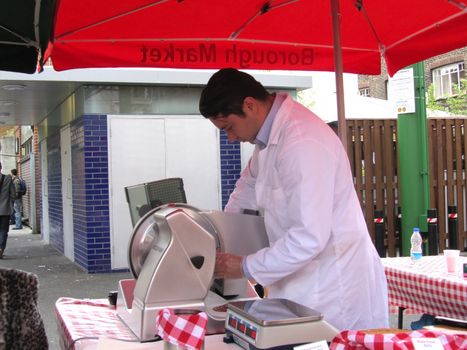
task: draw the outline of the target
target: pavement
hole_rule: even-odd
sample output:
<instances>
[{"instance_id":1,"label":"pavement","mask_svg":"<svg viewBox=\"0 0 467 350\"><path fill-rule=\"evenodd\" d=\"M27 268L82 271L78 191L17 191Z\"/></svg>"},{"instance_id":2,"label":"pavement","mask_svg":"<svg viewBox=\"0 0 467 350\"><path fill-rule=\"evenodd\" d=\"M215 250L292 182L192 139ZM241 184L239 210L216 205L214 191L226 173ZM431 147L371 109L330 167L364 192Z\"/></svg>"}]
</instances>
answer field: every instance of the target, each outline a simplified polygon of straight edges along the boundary
<instances>
[{"instance_id":1,"label":"pavement","mask_svg":"<svg viewBox=\"0 0 467 350\"><path fill-rule=\"evenodd\" d=\"M119 279L132 278L129 272L89 274L73 263L53 247L42 240L40 235L31 233L31 229L26 226L21 230L11 230L11 226L3 260L0 260L0 267L7 268L13 268L33 273L39 277L39 298L38 302L39 310L43 319L49 342L49 349L54 350L60 349L54 305L59 297L69 297L83 299L87 298L94 299L107 298L109 291L116 291ZM403 328L409 329L411 321L418 320L421 315L408 313L404 315ZM396 308L391 308L390 321L390 328L397 328L397 312Z\"/></svg>"},{"instance_id":2,"label":"pavement","mask_svg":"<svg viewBox=\"0 0 467 350\"><path fill-rule=\"evenodd\" d=\"M130 273L107 273L89 274L76 265L59 252L52 246L44 242L39 234L32 234L30 228L26 226L21 230L11 230L15 226L10 226L10 231L3 259L0 263L0 267L7 268L13 268L37 274L39 281L39 298L38 302L39 310L43 319L49 343L49 349L54 350L60 349L54 305L58 298L62 297L83 298L107 298L108 292L117 290L118 280L125 278L130 278Z\"/></svg>"}]
</instances>

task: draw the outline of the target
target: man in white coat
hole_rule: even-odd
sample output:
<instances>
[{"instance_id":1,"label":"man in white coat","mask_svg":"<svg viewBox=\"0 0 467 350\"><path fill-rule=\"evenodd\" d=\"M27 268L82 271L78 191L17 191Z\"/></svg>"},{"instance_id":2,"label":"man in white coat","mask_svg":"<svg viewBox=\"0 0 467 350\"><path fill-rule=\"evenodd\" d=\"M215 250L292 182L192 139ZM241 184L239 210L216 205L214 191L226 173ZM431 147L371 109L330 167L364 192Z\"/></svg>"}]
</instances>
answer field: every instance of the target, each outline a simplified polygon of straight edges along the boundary
<instances>
[{"instance_id":1,"label":"man in white coat","mask_svg":"<svg viewBox=\"0 0 467 350\"><path fill-rule=\"evenodd\" d=\"M377 328L388 327L388 308L386 279L380 259L370 238L353 184L353 180L346 152L337 136L326 124L309 110L282 93L271 94L250 75L228 67L215 73L202 92L200 100L200 112L216 126L227 133L228 140L255 143L255 149L247 167L243 170L225 209L231 212L240 212L244 209L254 209L263 213L270 246L244 257L226 253L217 253L215 277L238 278L244 276L266 287L270 298L286 298L322 312L326 320L340 330Z\"/></svg>"}]
</instances>

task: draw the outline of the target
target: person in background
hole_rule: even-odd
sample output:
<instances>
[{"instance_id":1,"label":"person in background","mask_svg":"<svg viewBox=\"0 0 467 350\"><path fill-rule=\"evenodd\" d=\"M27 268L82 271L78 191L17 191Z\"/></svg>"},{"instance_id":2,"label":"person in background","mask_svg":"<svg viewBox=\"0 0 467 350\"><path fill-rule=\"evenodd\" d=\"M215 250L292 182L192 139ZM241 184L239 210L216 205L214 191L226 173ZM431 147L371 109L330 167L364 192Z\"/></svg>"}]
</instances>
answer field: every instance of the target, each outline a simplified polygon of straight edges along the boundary
<instances>
[{"instance_id":1,"label":"person in background","mask_svg":"<svg viewBox=\"0 0 467 350\"><path fill-rule=\"evenodd\" d=\"M328 322L340 330L378 328L388 327L388 305L386 280L382 264L369 235L353 182L353 178L345 149L335 133L317 116L284 93L271 94L249 74L228 67L215 73L201 93L199 105L201 114L226 133L229 141L249 142L255 144L254 152L231 194L225 210L239 213L246 209L257 210L263 214L270 246L247 256L239 256L228 253L216 253L215 278L239 278L245 276L254 283L259 283L268 290L268 298L286 298L321 312Z\"/></svg>"},{"instance_id":2,"label":"person in background","mask_svg":"<svg viewBox=\"0 0 467 350\"><path fill-rule=\"evenodd\" d=\"M17 169L12 169L11 171L12 179L15 191L15 198L13 202L13 206L15 218L15 226L12 230L19 230L23 228L22 225L22 199L23 195L21 192L21 180L19 176L18 177Z\"/></svg>"},{"instance_id":3,"label":"person in background","mask_svg":"<svg viewBox=\"0 0 467 350\"><path fill-rule=\"evenodd\" d=\"M15 191L11 176L1 173L2 165L0 161L0 259L3 259L3 255L5 250L8 236L9 228L9 223L10 217L12 210L12 202L15 197Z\"/></svg>"}]
</instances>

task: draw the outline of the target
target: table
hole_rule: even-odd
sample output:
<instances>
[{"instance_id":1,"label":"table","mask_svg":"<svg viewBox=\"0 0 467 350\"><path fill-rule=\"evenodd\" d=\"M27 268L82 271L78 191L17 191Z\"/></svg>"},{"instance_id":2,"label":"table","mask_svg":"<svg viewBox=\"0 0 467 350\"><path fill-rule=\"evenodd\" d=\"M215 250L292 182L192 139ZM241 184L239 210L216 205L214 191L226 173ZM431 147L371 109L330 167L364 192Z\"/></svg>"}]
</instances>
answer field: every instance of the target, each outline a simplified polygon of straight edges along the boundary
<instances>
[{"instance_id":1,"label":"table","mask_svg":"<svg viewBox=\"0 0 467 350\"><path fill-rule=\"evenodd\" d=\"M440 255L436 256L426 256L414 264L409 257L386 258L382 258L382 262L384 267L388 284L388 289L389 303L404 309L409 308L421 313L425 313L435 316L440 316L467 321L467 279L462 278L462 272L459 267L457 274L447 274L444 257L445 256ZM467 257L460 256L461 263L467 263ZM399 328L401 328L401 323L402 313L399 311Z\"/></svg>"},{"instance_id":2,"label":"table","mask_svg":"<svg viewBox=\"0 0 467 350\"><path fill-rule=\"evenodd\" d=\"M107 299L78 299L62 297L58 299L55 305L55 311L57 318L57 324L60 337L60 346L62 350L99 350L112 348L112 350L125 349L141 349L162 350L164 345L162 341L155 342L139 343L136 337L126 325L118 318L115 308L110 306ZM206 336L206 349L225 350L241 350L241 348L234 344L225 344L223 341L223 335Z\"/></svg>"},{"instance_id":3,"label":"table","mask_svg":"<svg viewBox=\"0 0 467 350\"><path fill-rule=\"evenodd\" d=\"M330 346L330 350L346 350L350 349L373 350L391 349L392 350L410 350L414 349L414 342L424 342L423 348L428 349L433 349L427 344L429 340L437 340L444 350L459 350L467 348L467 336L462 334L448 334L437 331L421 330L409 332L410 331L392 332L386 332L384 328L380 330L372 330L362 331L348 330L340 332L334 339Z\"/></svg>"},{"instance_id":4,"label":"table","mask_svg":"<svg viewBox=\"0 0 467 350\"><path fill-rule=\"evenodd\" d=\"M134 335L119 319L114 308L109 305L107 299L85 299L59 298L55 306L60 337L60 348L68 350L131 350L163 350L164 346L162 341L157 342L139 343ZM329 346L331 350L338 350L345 349L348 344L364 344L369 349L393 348L394 343L397 339L398 344L409 342L412 337L439 337L444 344L450 344L454 346L444 346L447 350L467 348L467 335L452 335L439 332L429 332L425 331L396 333L391 329L383 329L379 330L353 331L342 331ZM205 350L243 350L235 344L227 344L223 342L223 334L206 336L205 341ZM398 349L407 349L402 346Z\"/></svg>"},{"instance_id":5,"label":"table","mask_svg":"<svg viewBox=\"0 0 467 350\"><path fill-rule=\"evenodd\" d=\"M98 337L106 337L127 340L136 340L136 337L119 319L114 308L110 306L106 299L78 299L62 297L58 299L55 305L55 311L57 318L57 324L60 337L60 345L61 349L80 349L97 347Z\"/></svg>"}]
</instances>

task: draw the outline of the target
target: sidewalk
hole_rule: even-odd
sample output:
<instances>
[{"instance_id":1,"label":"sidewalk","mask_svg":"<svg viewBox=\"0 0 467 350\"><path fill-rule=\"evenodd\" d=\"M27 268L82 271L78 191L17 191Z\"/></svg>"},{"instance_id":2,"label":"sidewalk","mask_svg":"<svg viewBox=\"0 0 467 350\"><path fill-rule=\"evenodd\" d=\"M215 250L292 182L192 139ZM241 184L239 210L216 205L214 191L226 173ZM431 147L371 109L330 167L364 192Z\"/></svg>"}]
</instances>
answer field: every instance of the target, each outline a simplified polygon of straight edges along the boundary
<instances>
[{"instance_id":1,"label":"sidewalk","mask_svg":"<svg viewBox=\"0 0 467 350\"><path fill-rule=\"evenodd\" d=\"M0 260L0 267L7 268L13 268L31 272L37 275L39 279L39 309L44 322L50 350L59 350L59 345L54 306L57 299L61 297L86 298L107 298L108 292L117 289L118 280L125 278L130 278L130 273L115 273L89 274L83 271L51 246L42 241L41 235L31 233L30 228L26 226L21 230L11 230L15 225L11 226L3 260Z\"/></svg>"}]
</instances>

